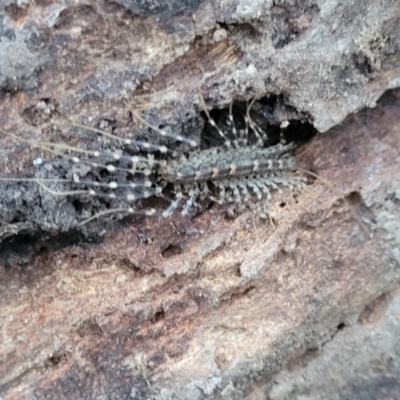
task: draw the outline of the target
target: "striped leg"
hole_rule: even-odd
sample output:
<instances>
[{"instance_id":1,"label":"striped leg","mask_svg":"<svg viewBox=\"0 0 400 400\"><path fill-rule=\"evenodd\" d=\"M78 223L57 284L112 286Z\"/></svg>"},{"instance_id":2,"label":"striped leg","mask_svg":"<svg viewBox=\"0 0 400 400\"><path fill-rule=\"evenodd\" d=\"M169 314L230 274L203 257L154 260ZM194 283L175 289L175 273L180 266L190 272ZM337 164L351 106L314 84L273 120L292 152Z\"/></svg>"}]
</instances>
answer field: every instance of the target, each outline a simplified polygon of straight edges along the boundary
<instances>
[{"instance_id":1,"label":"striped leg","mask_svg":"<svg viewBox=\"0 0 400 400\"><path fill-rule=\"evenodd\" d=\"M231 181L230 181L227 183L229 188L230 187L232 189L234 198L236 203L240 203L241 201L240 193L237 186L236 186L235 182Z\"/></svg>"},{"instance_id":2,"label":"striped leg","mask_svg":"<svg viewBox=\"0 0 400 400\"><path fill-rule=\"evenodd\" d=\"M239 148L240 146L240 144L238 138L237 130L235 124L235 123L232 112L233 102L233 100L232 100L229 107L229 113L228 117L231 128L232 126L232 131L234 138L233 143L235 148Z\"/></svg>"},{"instance_id":3,"label":"striped leg","mask_svg":"<svg viewBox=\"0 0 400 400\"><path fill-rule=\"evenodd\" d=\"M214 127L218 133L224 140L224 144L227 150L232 148L232 143L224 133L217 125L210 115L207 107L201 94L200 95L200 100L203 110L207 116L209 124Z\"/></svg>"},{"instance_id":4,"label":"striped leg","mask_svg":"<svg viewBox=\"0 0 400 400\"><path fill-rule=\"evenodd\" d=\"M254 182L253 179L248 179L247 184L253 191L255 194L258 200L260 200L262 199L262 195L258 187Z\"/></svg>"},{"instance_id":5,"label":"striped leg","mask_svg":"<svg viewBox=\"0 0 400 400\"><path fill-rule=\"evenodd\" d=\"M185 204L182 210L181 214L185 216L186 215L187 215L190 209L193 205L196 199L199 194L199 190L196 184L193 184L193 186L187 188L185 187L189 196L189 198Z\"/></svg>"},{"instance_id":6,"label":"striped leg","mask_svg":"<svg viewBox=\"0 0 400 400\"><path fill-rule=\"evenodd\" d=\"M172 215L172 214L176 209L179 205L182 198L183 197L181 187L179 184L175 184L175 199L170 205L162 214L163 217L168 217Z\"/></svg>"},{"instance_id":7,"label":"striped leg","mask_svg":"<svg viewBox=\"0 0 400 400\"><path fill-rule=\"evenodd\" d=\"M253 146L258 147L264 146L263 145L268 138L266 133L252 120L250 115L250 111L254 103L257 99L257 97L251 101L251 102L246 111L246 117L250 126L252 130L255 134L257 138L257 142Z\"/></svg>"},{"instance_id":8,"label":"striped leg","mask_svg":"<svg viewBox=\"0 0 400 400\"><path fill-rule=\"evenodd\" d=\"M221 181L213 181L213 183L219 190L219 198L217 198L213 196L210 195L209 198L213 201L219 204L223 204L225 199L226 193L225 187Z\"/></svg>"}]
</instances>

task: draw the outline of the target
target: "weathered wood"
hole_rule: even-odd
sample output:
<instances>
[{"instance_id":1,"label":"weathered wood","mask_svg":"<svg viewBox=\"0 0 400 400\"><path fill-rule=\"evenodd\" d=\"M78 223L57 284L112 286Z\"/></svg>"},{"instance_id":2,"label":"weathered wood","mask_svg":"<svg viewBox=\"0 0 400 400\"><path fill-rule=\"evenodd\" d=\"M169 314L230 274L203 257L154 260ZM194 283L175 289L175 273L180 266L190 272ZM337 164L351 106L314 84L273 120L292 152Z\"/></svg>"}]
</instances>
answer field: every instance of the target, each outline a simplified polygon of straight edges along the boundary
<instances>
[{"instance_id":1,"label":"weathered wood","mask_svg":"<svg viewBox=\"0 0 400 400\"><path fill-rule=\"evenodd\" d=\"M72 210L63 221L53 217L63 202L8 184L1 194L3 247L4 264L0 268L0 396L5 400L37 398L184 399L221 398L295 398L321 380L312 364L326 362L329 344L340 354L347 351L340 337L347 333L356 341L360 331L371 330L388 319L399 278L399 239L398 228L400 97L397 90L385 95L378 108L358 113L301 148L297 155L299 164L335 184L336 191L317 181L294 199L289 191L275 194L269 208L273 224L246 210L234 220L226 219L226 207L205 208L193 219L177 216L168 221L135 216L113 224L98 221L98 235L67 231L74 217ZM1 8L6 23L0 49L4 55L6 45L21 51L19 59L14 53L2 66L0 121L3 128L33 139L94 143L94 138L71 129L65 121L111 120L123 136L132 126L128 110L145 106L152 122L170 124L177 133L191 127L190 136L199 139L204 121L199 116L197 85L201 87L209 106L226 106L233 97L248 98L260 93L284 95L284 99L268 118L277 123L286 119L312 121L319 130L327 130L364 105L372 104L398 76L399 11L396 2L367 2L353 6L328 1L301 6L285 1L280 5L233 2L229 5L185 2L187 8L139 9L140 2L116 2L82 6L73 2L57 5L40 2L22 7L11 1ZM28 174L37 152L2 136L1 163L4 174ZM315 388L314 397L341 389L344 397L351 397L353 377L338 373L319 391ZM381 360L379 378L382 382L399 373L388 364L397 363L398 345L393 340L391 359ZM309 385L296 381L298 392L284 381L295 380L297 370L310 377ZM155 97L138 97L145 91L164 91ZM355 212L350 212L340 193L345 195ZM332 361L332 369L351 367ZM19 189L25 201L12 200ZM360 358L357 363L362 366L372 358ZM15 80L5 73L14 67ZM381 18L384 9L388 20Z\"/></svg>"}]
</instances>

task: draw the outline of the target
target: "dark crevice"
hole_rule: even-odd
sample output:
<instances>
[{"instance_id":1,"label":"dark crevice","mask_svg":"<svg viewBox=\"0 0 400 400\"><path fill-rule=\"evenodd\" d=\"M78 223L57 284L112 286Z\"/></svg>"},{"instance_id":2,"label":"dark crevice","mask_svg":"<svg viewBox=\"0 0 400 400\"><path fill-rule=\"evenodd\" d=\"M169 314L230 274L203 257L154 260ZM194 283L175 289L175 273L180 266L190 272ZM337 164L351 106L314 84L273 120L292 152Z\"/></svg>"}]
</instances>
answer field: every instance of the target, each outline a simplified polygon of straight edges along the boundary
<instances>
[{"instance_id":1,"label":"dark crevice","mask_svg":"<svg viewBox=\"0 0 400 400\"><path fill-rule=\"evenodd\" d=\"M65 352L59 352L61 353L56 353L50 356L47 360L45 364L48 367L54 368L61 364L66 362L67 361L69 357L67 353Z\"/></svg>"},{"instance_id":2,"label":"dark crevice","mask_svg":"<svg viewBox=\"0 0 400 400\"><path fill-rule=\"evenodd\" d=\"M165 317L165 313L164 309L160 309L154 314L151 320L152 323L156 323L164 319Z\"/></svg>"},{"instance_id":3,"label":"dark crevice","mask_svg":"<svg viewBox=\"0 0 400 400\"><path fill-rule=\"evenodd\" d=\"M183 250L183 246L180 244L172 244L168 246L168 247L161 251L161 253L164 258L168 258L172 257L176 255L182 254Z\"/></svg>"},{"instance_id":4,"label":"dark crevice","mask_svg":"<svg viewBox=\"0 0 400 400\"><path fill-rule=\"evenodd\" d=\"M77 230L56 234L39 230L33 233L15 235L4 240L0 244L0 262L7 267L14 265L23 265L29 262L35 256L46 256L52 251L60 250L75 245L81 245L89 243L94 243L98 244L102 242L103 238L99 236L95 236L87 237Z\"/></svg>"},{"instance_id":5,"label":"dark crevice","mask_svg":"<svg viewBox=\"0 0 400 400\"><path fill-rule=\"evenodd\" d=\"M345 323L342 322L338 324L336 328L339 332L340 331L342 330L346 327Z\"/></svg>"},{"instance_id":6,"label":"dark crevice","mask_svg":"<svg viewBox=\"0 0 400 400\"><path fill-rule=\"evenodd\" d=\"M345 197L345 198L348 203L354 206L356 205L360 205L363 203L361 194L358 192L354 191Z\"/></svg>"}]
</instances>

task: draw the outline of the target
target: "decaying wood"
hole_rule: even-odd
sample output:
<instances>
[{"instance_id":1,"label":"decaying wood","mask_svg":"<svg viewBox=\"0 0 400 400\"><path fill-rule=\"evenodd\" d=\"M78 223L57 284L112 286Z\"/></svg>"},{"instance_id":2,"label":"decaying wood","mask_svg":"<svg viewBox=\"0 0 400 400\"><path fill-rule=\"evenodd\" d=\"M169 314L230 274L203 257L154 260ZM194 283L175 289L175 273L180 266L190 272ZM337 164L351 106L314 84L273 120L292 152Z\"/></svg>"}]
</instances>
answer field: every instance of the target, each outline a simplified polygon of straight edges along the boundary
<instances>
[{"instance_id":1,"label":"decaying wood","mask_svg":"<svg viewBox=\"0 0 400 400\"><path fill-rule=\"evenodd\" d=\"M32 139L86 141L90 146L95 139L70 131L66 118L81 122L111 121L123 136L131 126L129 110L134 106L145 108L157 123L169 124L179 134L189 129L191 137L200 139L203 121L199 116L197 90L200 85L210 106L226 106L233 97L245 98L273 92L280 100L268 120L274 124L286 119L313 122L321 132L335 126L297 151L298 164L335 184L336 191L316 180L295 199L289 191L275 195L269 206L271 221L260 219L254 212L245 211L234 219L226 219L226 207L203 208L194 218L177 216L167 221L136 216L112 224L99 221L96 235L68 230L68 221L53 218L60 202L38 197L29 187L23 202L12 204L20 186L5 185L1 196L3 245L0 272L0 394L3 400L38 398L187 399L218 398L234 399L293 398L316 387L312 398L326 398L340 390L344 399L357 392L356 376L340 372L375 363L374 388L398 376L398 345L395 341L381 352L374 348L374 356L357 359L357 367L331 359L329 378L317 376L318 367L333 353L347 355L345 336L357 340L380 328L390 338L389 320L396 321L394 307L399 279L399 160L400 100L398 91L387 92L377 108L363 111L338 124L349 113L373 102L399 78L396 2L364 2L357 10L328 1L307 5L298 14L292 1L245 10L244 2L187 4L187 9L145 9L131 1L78 6L74 2L57 5L37 2L22 7L12 0L0 9L6 17L0 51L16 45L21 56L12 55L1 71L0 121L3 128ZM2 136L1 165L5 175L29 174L37 152ZM344 31L350 29L346 51L333 46ZM369 28L365 21L378 21L381 6L391 18ZM161 97L138 97L144 93L166 90ZM354 21L352 28L340 26L345 17ZM327 50L327 59L321 60L321 49ZM307 383L300 382L297 373L307 377ZM15 80L6 75L14 67ZM351 203L351 211L340 193Z\"/></svg>"}]
</instances>

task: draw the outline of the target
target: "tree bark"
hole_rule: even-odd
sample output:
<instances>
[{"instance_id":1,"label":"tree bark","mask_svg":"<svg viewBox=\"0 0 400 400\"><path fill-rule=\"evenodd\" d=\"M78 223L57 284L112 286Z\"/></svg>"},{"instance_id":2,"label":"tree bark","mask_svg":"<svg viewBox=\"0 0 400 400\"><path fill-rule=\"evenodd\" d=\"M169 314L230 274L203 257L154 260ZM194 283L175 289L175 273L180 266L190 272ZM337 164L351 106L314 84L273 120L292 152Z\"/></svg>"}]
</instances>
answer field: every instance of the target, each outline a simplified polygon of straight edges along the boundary
<instances>
[{"instance_id":1,"label":"tree bark","mask_svg":"<svg viewBox=\"0 0 400 400\"><path fill-rule=\"evenodd\" d=\"M315 399L353 398L360 393L369 399L399 393L400 346L396 339L399 326L399 283L400 92L393 89L400 84L400 11L396 1L363 1L353 5L335 1L222 1L148 2L122 0L98 2L4 2L1 9L0 126L27 140L96 147L99 137L69 123L80 123L167 145L182 153L189 147L154 137L132 121L132 110L140 110L148 122L198 141L204 148L215 139L204 127L199 91L210 109L225 109L232 100L265 99L255 106L271 129L288 120L300 133L313 128L320 132L295 153L300 167L321 176L296 196L288 189L264 203L270 212L267 221L249 209L229 220L225 206L202 206L194 217L177 215L164 220L136 215L113 223L114 216L102 218L87 227L78 227L82 212L107 210L107 203L98 199L84 199L78 208L74 198L54 197L33 182L3 182L1 195L0 256L0 398L5 399L208 399L290 399L305 395ZM4 177L68 173L72 164L54 157L39 168L31 164L45 153L5 134L1 135L0 162ZM377 107L351 114L374 104L382 97ZM143 204L143 208L159 204L155 199Z\"/></svg>"}]
</instances>

